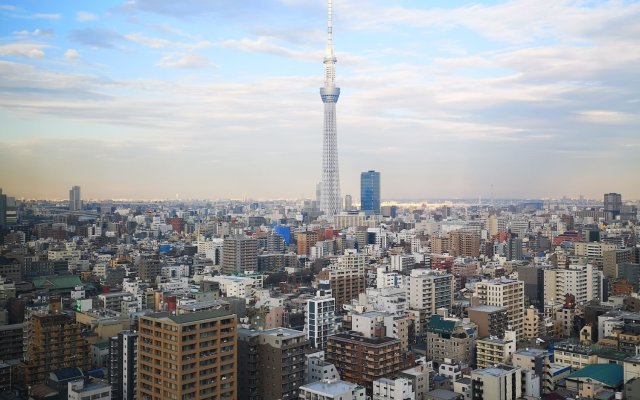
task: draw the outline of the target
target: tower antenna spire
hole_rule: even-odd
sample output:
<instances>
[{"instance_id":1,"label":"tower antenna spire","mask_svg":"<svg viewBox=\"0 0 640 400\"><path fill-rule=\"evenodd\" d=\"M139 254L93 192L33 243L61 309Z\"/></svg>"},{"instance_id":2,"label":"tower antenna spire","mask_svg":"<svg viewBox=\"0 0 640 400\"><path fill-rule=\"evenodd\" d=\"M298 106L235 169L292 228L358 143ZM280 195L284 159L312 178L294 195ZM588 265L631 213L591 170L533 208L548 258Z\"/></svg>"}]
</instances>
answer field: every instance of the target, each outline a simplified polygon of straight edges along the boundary
<instances>
[{"instance_id":1,"label":"tower antenna spire","mask_svg":"<svg viewBox=\"0 0 640 400\"><path fill-rule=\"evenodd\" d=\"M339 213L341 209L342 201L340 193L336 117L336 104L340 94L340 90L335 84L335 78L336 72L335 67L336 59L333 46L332 0L328 0L327 43L325 55L323 60L324 68L324 85L320 90L321 97L324 104L323 154L322 169L321 211L324 213L325 217L329 218Z\"/></svg>"}]
</instances>

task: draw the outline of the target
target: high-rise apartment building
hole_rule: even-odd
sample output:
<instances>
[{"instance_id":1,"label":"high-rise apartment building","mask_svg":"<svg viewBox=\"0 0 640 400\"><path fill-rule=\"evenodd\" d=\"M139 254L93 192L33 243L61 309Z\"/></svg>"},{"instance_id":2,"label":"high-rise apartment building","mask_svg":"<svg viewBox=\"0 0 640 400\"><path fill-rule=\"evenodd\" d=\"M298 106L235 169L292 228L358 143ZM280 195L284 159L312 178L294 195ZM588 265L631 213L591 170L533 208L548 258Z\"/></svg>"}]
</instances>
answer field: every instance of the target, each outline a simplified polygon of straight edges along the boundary
<instances>
[{"instance_id":1,"label":"high-rise apartment building","mask_svg":"<svg viewBox=\"0 0 640 400\"><path fill-rule=\"evenodd\" d=\"M327 341L327 337L335 333L335 300L332 296L329 281L320 281L318 290L315 297L307 301L305 313L305 331L310 345L315 348L320 349L324 349Z\"/></svg>"},{"instance_id":2,"label":"high-rise apartment building","mask_svg":"<svg viewBox=\"0 0 640 400\"><path fill-rule=\"evenodd\" d=\"M603 290L602 285L602 272L589 263L588 265L571 265L566 268L550 268L544 270L544 295L546 304L562 304L565 300L565 296L568 294L574 295L576 304L580 304L595 299L599 299Z\"/></svg>"},{"instance_id":3,"label":"high-rise apartment building","mask_svg":"<svg viewBox=\"0 0 640 400\"><path fill-rule=\"evenodd\" d=\"M316 245L319 240L319 235L317 231L304 231L298 233L296 238L297 242L297 254L303 256L309 256L311 253L311 248Z\"/></svg>"},{"instance_id":4,"label":"high-rise apartment building","mask_svg":"<svg viewBox=\"0 0 640 400\"><path fill-rule=\"evenodd\" d=\"M604 196L604 207L605 217L608 219L616 219L617 216L619 216L622 208L622 199L620 194L616 193L605 193Z\"/></svg>"},{"instance_id":5,"label":"high-rise apartment building","mask_svg":"<svg viewBox=\"0 0 640 400\"><path fill-rule=\"evenodd\" d=\"M297 399L299 387L304 384L305 364L305 351L308 347L308 342L303 332L285 328L275 328L263 331L243 329L238 329L238 399L251 400L264 400Z\"/></svg>"},{"instance_id":6,"label":"high-rise apartment building","mask_svg":"<svg viewBox=\"0 0 640 400\"><path fill-rule=\"evenodd\" d=\"M335 298L335 306L340 310L343 304L349 304L351 300L357 298L360 293L364 293L366 289L365 274L365 269L358 266L343 266L327 267L317 275L318 281L327 281L329 282L333 298Z\"/></svg>"},{"instance_id":7,"label":"high-rise apartment building","mask_svg":"<svg viewBox=\"0 0 640 400\"><path fill-rule=\"evenodd\" d=\"M347 211L352 209L353 205L352 196L348 194L344 196L344 209L347 210Z\"/></svg>"},{"instance_id":8,"label":"high-rise apartment building","mask_svg":"<svg viewBox=\"0 0 640 400\"><path fill-rule=\"evenodd\" d=\"M424 310L427 315L435 314L437 309L442 307L450 309L453 303L455 288L455 281L453 275L436 270L424 269L413 269L409 278L408 293L408 304L410 309L417 310Z\"/></svg>"},{"instance_id":9,"label":"high-rise apartment building","mask_svg":"<svg viewBox=\"0 0 640 400\"><path fill-rule=\"evenodd\" d=\"M523 323L524 315L524 283L521 281L503 278L497 279L489 281L483 281L476 284L476 295L480 304L489 305L507 308L511 330L515 331L519 341L523 336L524 327Z\"/></svg>"},{"instance_id":10,"label":"high-rise apartment building","mask_svg":"<svg viewBox=\"0 0 640 400\"><path fill-rule=\"evenodd\" d=\"M393 374L408 367L401 353L401 341L395 338L383 337L368 338L361 335L350 333L341 333L329 337L325 353L326 361L335 365L339 372L342 379L364 386L371 392L374 380Z\"/></svg>"},{"instance_id":11,"label":"high-rise apartment building","mask_svg":"<svg viewBox=\"0 0 640 400\"><path fill-rule=\"evenodd\" d=\"M23 362L20 366L20 379L25 387L40 383L44 383L50 372L65 368L76 367L88 371L90 364L89 347L82 333L81 324L75 322L74 318L56 309L53 309L47 313L38 313L31 316L28 324L25 324L25 336L26 350Z\"/></svg>"},{"instance_id":12,"label":"high-rise apartment building","mask_svg":"<svg viewBox=\"0 0 640 400\"><path fill-rule=\"evenodd\" d=\"M471 257L478 258L480 255L480 234L473 231L457 230L449 233L449 252L452 257Z\"/></svg>"},{"instance_id":13,"label":"high-rise apartment building","mask_svg":"<svg viewBox=\"0 0 640 400\"><path fill-rule=\"evenodd\" d=\"M69 211L78 211L82 210L81 190L79 186L74 186L70 189L69 194Z\"/></svg>"},{"instance_id":14,"label":"high-rise apartment building","mask_svg":"<svg viewBox=\"0 0 640 400\"><path fill-rule=\"evenodd\" d=\"M218 399L237 399L237 329L236 316L225 310L212 310L176 315L166 312L152 314L141 317L139 323L138 364L138 400L191 399L209 400Z\"/></svg>"},{"instance_id":15,"label":"high-rise apartment building","mask_svg":"<svg viewBox=\"0 0 640 400\"><path fill-rule=\"evenodd\" d=\"M233 236L224 239L222 255L222 270L224 274L243 273L247 271L257 271L258 241L252 238L241 236Z\"/></svg>"},{"instance_id":16,"label":"high-rise apartment building","mask_svg":"<svg viewBox=\"0 0 640 400\"><path fill-rule=\"evenodd\" d=\"M332 37L332 1L328 0L328 13L327 42L324 60L324 86L320 90L321 97L324 104L323 145L321 202L320 208L326 217L330 218L339 213L341 209L341 203L338 154L336 116L336 106L340 93L340 88L336 87L335 82L336 72L335 68L336 58L334 52Z\"/></svg>"},{"instance_id":17,"label":"high-rise apartment building","mask_svg":"<svg viewBox=\"0 0 640 400\"><path fill-rule=\"evenodd\" d=\"M109 363L107 371L108 380L112 387L111 398L114 400L131 400L136 399L137 391L137 361L138 333L133 331L122 331L110 339L109 344Z\"/></svg>"},{"instance_id":18,"label":"high-rise apartment building","mask_svg":"<svg viewBox=\"0 0 640 400\"><path fill-rule=\"evenodd\" d=\"M368 171L362 172L360 181L361 193L361 210L367 214L380 214L381 197L380 192L380 173L372 170Z\"/></svg>"}]
</instances>

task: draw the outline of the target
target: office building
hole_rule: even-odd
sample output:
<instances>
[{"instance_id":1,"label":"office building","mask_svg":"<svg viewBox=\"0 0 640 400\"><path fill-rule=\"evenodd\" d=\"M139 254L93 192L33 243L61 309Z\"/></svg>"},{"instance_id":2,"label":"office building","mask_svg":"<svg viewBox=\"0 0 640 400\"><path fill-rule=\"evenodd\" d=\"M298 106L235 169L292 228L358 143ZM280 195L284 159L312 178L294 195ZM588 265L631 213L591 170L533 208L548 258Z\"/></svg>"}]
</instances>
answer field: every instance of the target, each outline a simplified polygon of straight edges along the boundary
<instances>
[{"instance_id":1,"label":"office building","mask_svg":"<svg viewBox=\"0 0 640 400\"><path fill-rule=\"evenodd\" d=\"M348 194L344 196L344 209L347 211L351 210L353 206L353 203L352 196Z\"/></svg>"},{"instance_id":2,"label":"office building","mask_svg":"<svg viewBox=\"0 0 640 400\"><path fill-rule=\"evenodd\" d=\"M82 210L81 190L79 186L73 186L69 192L69 211L78 211Z\"/></svg>"},{"instance_id":3,"label":"office building","mask_svg":"<svg viewBox=\"0 0 640 400\"><path fill-rule=\"evenodd\" d=\"M590 242L575 242L574 247L574 252L576 256L586 258L588 263L592 263L598 266L603 266L603 257L605 252L618 249L618 245L612 243Z\"/></svg>"},{"instance_id":4,"label":"office building","mask_svg":"<svg viewBox=\"0 0 640 400\"><path fill-rule=\"evenodd\" d=\"M633 262L634 250L633 248L626 248L622 249L606 250L602 252L603 264L603 273L606 278L614 278L614 279L618 277L618 265L624 263L628 263Z\"/></svg>"},{"instance_id":5,"label":"office building","mask_svg":"<svg viewBox=\"0 0 640 400\"><path fill-rule=\"evenodd\" d=\"M4 325L0 325L0 361L4 362L17 360L21 360L23 356L23 323L18 324ZM2 279L0 276L0 284Z\"/></svg>"},{"instance_id":6,"label":"office building","mask_svg":"<svg viewBox=\"0 0 640 400\"><path fill-rule=\"evenodd\" d=\"M431 316L427 325L427 337L426 342L427 348L426 355L427 359L439 365L447 359L452 360L449 362L458 363L471 364L474 359L474 354L475 344L477 337L477 332L474 324L464 323L460 320L449 318L444 318L437 314Z\"/></svg>"},{"instance_id":7,"label":"office building","mask_svg":"<svg viewBox=\"0 0 640 400\"><path fill-rule=\"evenodd\" d=\"M239 273L244 273L250 271L257 271L258 241L252 238L241 236L229 237L224 239L222 257L222 272L229 275Z\"/></svg>"},{"instance_id":8,"label":"office building","mask_svg":"<svg viewBox=\"0 0 640 400\"><path fill-rule=\"evenodd\" d=\"M307 301L305 313L305 331L309 342L312 347L319 349L324 349L327 341L327 337L335 333L335 300L332 296L329 281L320 281L318 290L315 297Z\"/></svg>"},{"instance_id":9,"label":"office building","mask_svg":"<svg viewBox=\"0 0 640 400\"><path fill-rule=\"evenodd\" d=\"M620 214L622 207L622 199L620 194L616 193L605 193L604 196L604 208L605 216L607 220L615 220Z\"/></svg>"},{"instance_id":10,"label":"office building","mask_svg":"<svg viewBox=\"0 0 640 400\"><path fill-rule=\"evenodd\" d=\"M544 267L537 265L531 265L529 266L519 266L517 269L517 276L519 280L524 282L524 291L525 299L528 299L529 304L534 306L540 311L544 311Z\"/></svg>"},{"instance_id":11,"label":"office building","mask_svg":"<svg viewBox=\"0 0 640 400\"><path fill-rule=\"evenodd\" d=\"M179 399L215 399L226 398L233 399L237 398L237 341L236 316L225 310L213 310L176 315L166 312L152 314L141 317L139 321L138 372L138 400Z\"/></svg>"},{"instance_id":12,"label":"office building","mask_svg":"<svg viewBox=\"0 0 640 400\"><path fill-rule=\"evenodd\" d=\"M109 363L107 371L107 377L112 389L111 396L113 400L132 400L136 398L137 392L137 359L138 333L131 331L122 331L110 339L109 344Z\"/></svg>"},{"instance_id":13,"label":"office building","mask_svg":"<svg viewBox=\"0 0 640 400\"><path fill-rule=\"evenodd\" d=\"M450 309L453 303L455 288L455 281L453 275L439 271L427 269L413 269L409 278L408 293L408 300L409 308L416 310L424 310L428 315L435 314L438 308L445 308Z\"/></svg>"},{"instance_id":14,"label":"office building","mask_svg":"<svg viewBox=\"0 0 640 400\"><path fill-rule=\"evenodd\" d=\"M387 337L366 338L362 335L353 333L339 333L328 338L325 353L325 358L327 362L334 364L343 379L366 387L368 392L372 392L373 381L397 372L409 366L401 353L401 340Z\"/></svg>"},{"instance_id":15,"label":"office building","mask_svg":"<svg viewBox=\"0 0 640 400\"><path fill-rule=\"evenodd\" d=\"M336 75L335 64L337 60L334 53L332 38L332 5L331 0L328 1L328 13L327 42L324 60L324 87L320 89L321 98L324 104L323 145L321 201L320 209L324 214L329 219L340 212L342 199L340 193L340 184L338 154L336 119L336 104L339 98L340 90L335 84L335 79Z\"/></svg>"},{"instance_id":16,"label":"office building","mask_svg":"<svg viewBox=\"0 0 640 400\"><path fill-rule=\"evenodd\" d=\"M0 187L0 229L6 228L7 224L7 219L6 217L8 205L7 202L7 195L2 193L2 189Z\"/></svg>"},{"instance_id":17,"label":"office building","mask_svg":"<svg viewBox=\"0 0 640 400\"><path fill-rule=\"evenodd\" d=\"M243 329L238 329L238 399L255 400L264 400L297 399L300 386L304 385L305 377L305 351L308 347L308 342L304 333L299 331L285 328L276 328L263 331Z\"/></svg>"},{"instance_id":18,"label":"office building","mask_svg":"<svg viewBox=\"0 0 640 400\"><path fill-rule=\"evenodd\" d=\"M524 284L522 281L507 279L503 277L502 279L496 279L489 281L484 281L476 283L476 291L475 296L477 297L480 304L507 308L508 318L511 329L516 331L518 341L523 337L524 301Z\"/></svg>"},{"instance_id":19,"label":"office building","mask_svg":"<svg viewBox=\"0 0 640 400\"><path fill-rule=\"evenodd\" d=\"M381 197L380 192L380 173L372 170L366 172L362 172L360 181L361 185L361 209L366 215L375 214L380 214Z\"/></svg>"}]
</instances>

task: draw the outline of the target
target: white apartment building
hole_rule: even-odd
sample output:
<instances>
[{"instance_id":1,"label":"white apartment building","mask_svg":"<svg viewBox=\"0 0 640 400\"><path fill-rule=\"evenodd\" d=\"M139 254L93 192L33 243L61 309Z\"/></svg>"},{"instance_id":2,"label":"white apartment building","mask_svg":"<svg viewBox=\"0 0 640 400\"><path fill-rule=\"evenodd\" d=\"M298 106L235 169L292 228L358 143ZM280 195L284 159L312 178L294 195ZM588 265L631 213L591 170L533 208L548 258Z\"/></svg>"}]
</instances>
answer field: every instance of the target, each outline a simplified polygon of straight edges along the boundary
<instances>
[{"instance_id":1,"label":"white apartment building","mask_svg":"<svg viewBox=\"0 0 640 400\"><path fill-rule=\"evenodd\" d=\"M413 269L409 278L408 290L409 308L416 310L425 310L428 315L435 314L437 309L442 307L450 309L453 303L455 287L455 282L451 274L435 270L425 269Z\"/></svg>"},{"instance_id":2,"label":"white apartment building","mask_svg":"<svg viewBox=\"0 0 640 400\"><path fill-rule=\"evenodd\" d=\"M566 268L545 269L544 274L544 286L545 284L544 296L545 304L555 304L564 302L566 294L573 294L577 304L586 302L601 297L602 289L602 272L590 264L586 265L571 265Z\"/></svg>"},{"instance_id":3,"label":"white apartment building","mask_svg":"<svg viewBox=\"0 0 640 400\"><path fill-rule=\"evenodd\" d=\"M403 282L403 276L399 272L395 271L388 272L386 266L381 266L376 269L376 288L395 287L400 287Z\"/></svg>"},{"instance_id":4,"label":"white apartment building","mask_svg":"<svg viewBox=\"0 0 640 400\"><path fill-rule=\"evenodd\" d=\"M511 327L516 333L517 341L524 337L524 282L517 280L507 279L503 277L495 280L478 282L475 286L475 295L478 299L480 304L502 307L506 307Z\"/></svg>"},{"instance_id":5,"label":"white apartment building","mask_svg":"<svg viewBox=\"0 0 640 400\"><path fill-rule=\"evenodd\" d=\"M305 312L305 331L311 346L318 349L324 349L327 341L327 337L335 333L335 298L332 297L330 286L328 281L320 281L320 290L318 290L315 297L307 301Z\"/></svg>"}]
</instances>

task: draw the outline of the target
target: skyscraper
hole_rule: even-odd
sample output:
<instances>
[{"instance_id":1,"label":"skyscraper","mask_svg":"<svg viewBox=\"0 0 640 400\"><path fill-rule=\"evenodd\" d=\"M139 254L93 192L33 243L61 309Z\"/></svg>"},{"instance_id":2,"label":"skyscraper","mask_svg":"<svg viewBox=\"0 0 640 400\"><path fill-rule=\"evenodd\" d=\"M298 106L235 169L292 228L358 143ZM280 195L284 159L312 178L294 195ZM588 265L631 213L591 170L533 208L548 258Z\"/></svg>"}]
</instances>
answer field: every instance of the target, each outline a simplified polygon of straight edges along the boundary
<instances>
[{"instance_id":1,"label":"skyscraper","mask_svg":"<svg viewBox=\"0 0 640 400\"><path fill-rule=\"evenodd\" d=\"M361 209L367 214L380 214L380 173L372 170L361 173Z\"/></svg>"},{"instance_id":2,"label":"skyscraper","mask_svg":"<svg viewBox=\"0 0 640 400\"><path fill-rule=\"evenodd\" d=\"M320 208L326 217L332 217L340 212L342 199L341 199L340 191L337 138L336 119L336 104L338 100L340 92L339 88L335 86L335 64L337 60L334 54L332 38L332 0L328 0L328 33L326 51L324 59L324 87L320 89L321 98L324 104L323 154L322 167L322 180L321 201Z\"/></svg>"},{"instance_id":3,"label":"skyscraper","mask_svg":"<svg viewBox=\"0 0 640 400\"><path fill-rule=\"evenodd\" d=\"M80 187L78 186L73 186L69 192L69 211L78 211L82 209L82 205Z\"/></svg>"},{"instance_id":4,"label":"skyscraper","mask_svg":"<svg viewBox=\"0 0 640 400\"><path fill-rule=\"evenodd\" d=\"M615 219L620 213L622 206L622 199L620 194L616 193L605 193L604 196L604 210L607 215L607 219Z\"/></svg>"}]
</instances>

